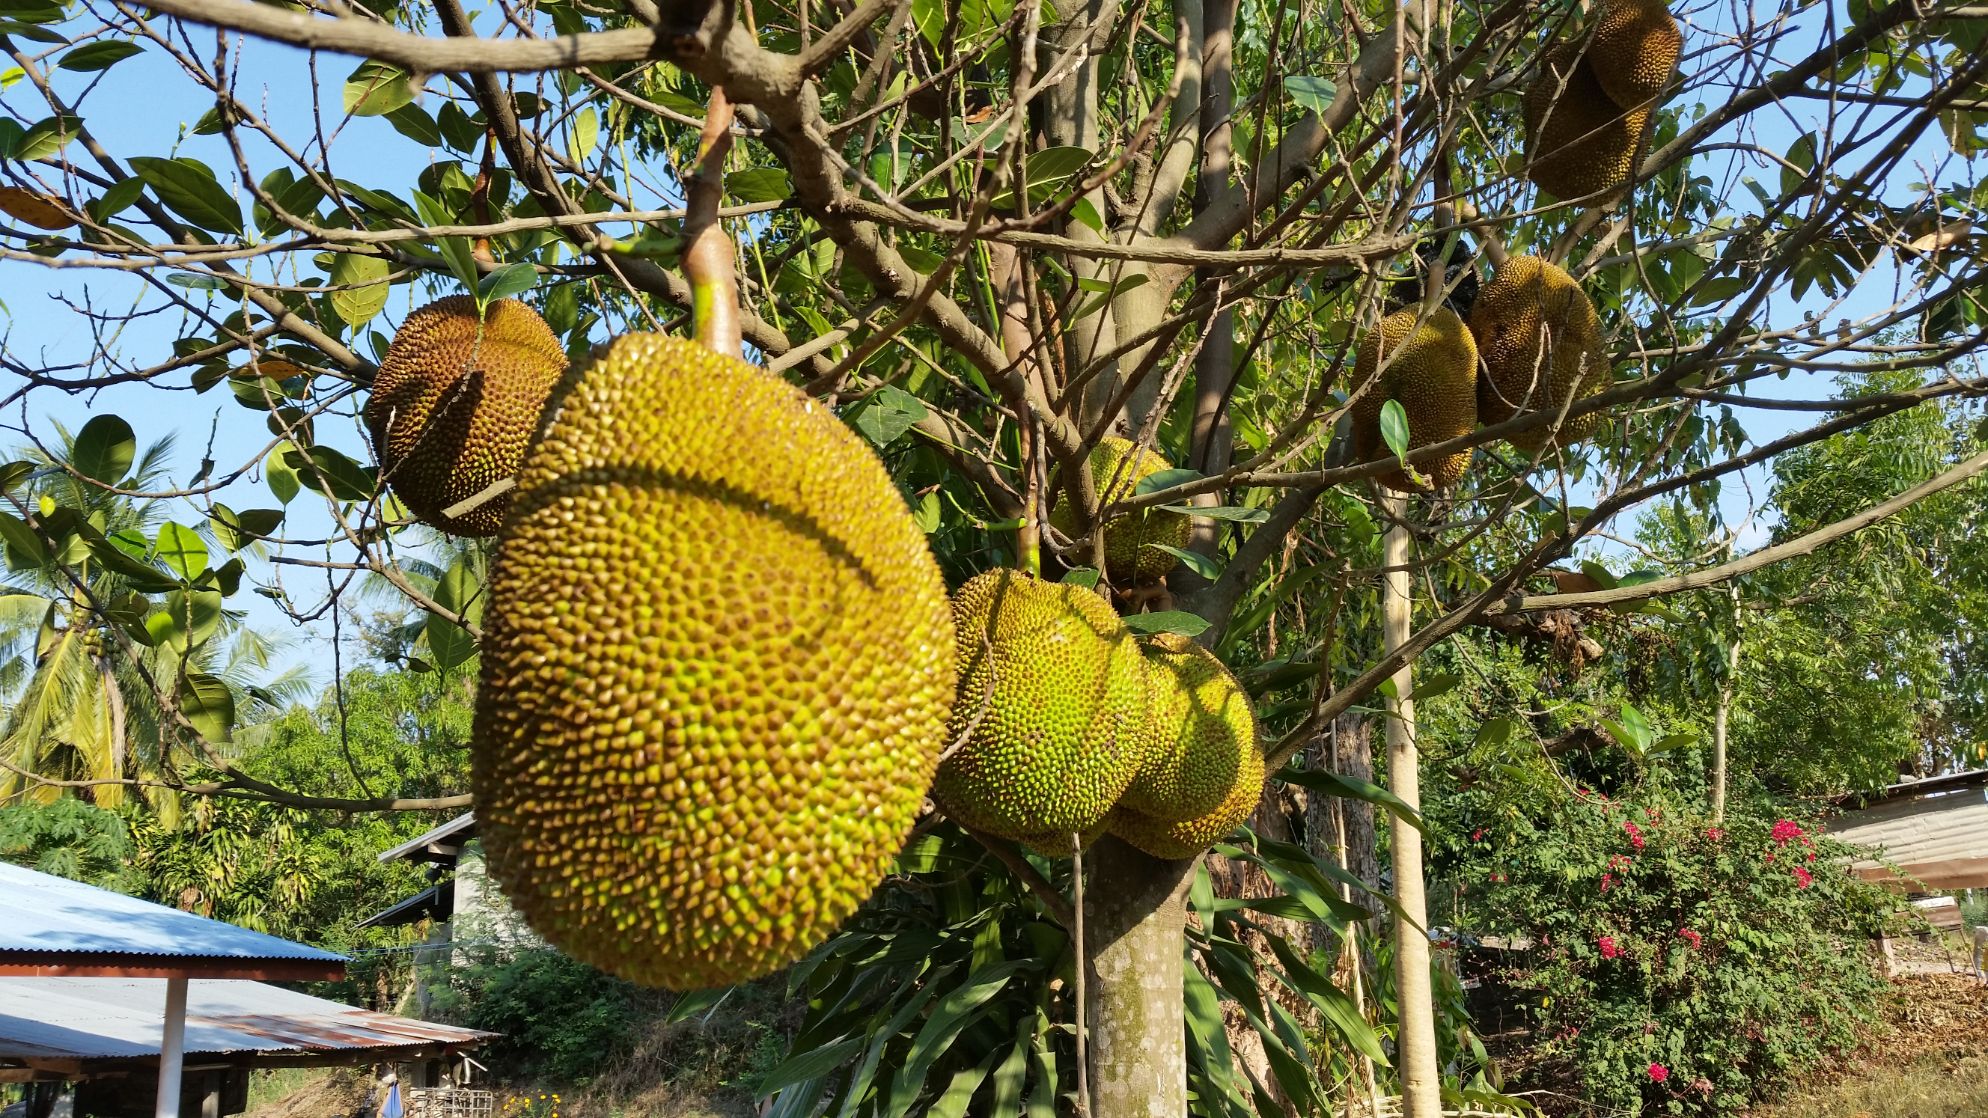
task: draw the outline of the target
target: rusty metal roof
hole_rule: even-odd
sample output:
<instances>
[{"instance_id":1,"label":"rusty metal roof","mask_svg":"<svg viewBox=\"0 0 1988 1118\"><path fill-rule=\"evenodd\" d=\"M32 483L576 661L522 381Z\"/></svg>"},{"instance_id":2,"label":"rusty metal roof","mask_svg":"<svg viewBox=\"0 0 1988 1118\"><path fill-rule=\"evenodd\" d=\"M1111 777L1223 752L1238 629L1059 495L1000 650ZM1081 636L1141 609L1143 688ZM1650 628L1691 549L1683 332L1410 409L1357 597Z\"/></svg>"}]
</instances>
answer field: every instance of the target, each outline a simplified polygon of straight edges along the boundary
<instances>
[{"instance_id":1,"label":"rusty metal roof","mask_svg":"<svg viewBox=\"0 0 1988 1118\"><path fill-rule=\"evenodd\" d=\"M264 977L273 969L301 967L317 972L284 977L334 977L343 970L344 958L334 953L0 861L0 967L19 973L26 967L75 972L81 963L94 973L116 970L119 961L140 965L146 972L193 971L207 977L226 977L230 970L242 970L244 977Z\"/></svg>"},{"instance_id":2,"label":"rusty metal roof","mask_svg":"<svg viewBox=\"0 0 1988 1118\"><path fill-rule=\"evenodd\" d=\"M382 1014L248 980L198 979L189 980L185 1040L188 1057L229 1057L261 1065L281 1065L285 1057L322 1059L350 1052L356 1062L412 1050L452 1050L478 1046L492 1034ZM161 1048L166 981L162 979L64 978L0 978L0 1065L157 1059Z\"/></svg>"}]
</instances>

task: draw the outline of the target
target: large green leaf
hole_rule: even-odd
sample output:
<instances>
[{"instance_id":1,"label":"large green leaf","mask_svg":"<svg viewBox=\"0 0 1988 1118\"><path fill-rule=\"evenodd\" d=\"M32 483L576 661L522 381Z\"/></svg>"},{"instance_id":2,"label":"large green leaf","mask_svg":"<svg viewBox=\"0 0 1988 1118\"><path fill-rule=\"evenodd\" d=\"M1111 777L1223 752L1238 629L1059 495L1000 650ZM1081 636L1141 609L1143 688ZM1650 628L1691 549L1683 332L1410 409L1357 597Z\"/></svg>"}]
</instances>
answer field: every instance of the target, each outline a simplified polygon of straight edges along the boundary
<instances>
[{"instance_id":1,"label":"large green leaf","mask_svg":"<svg viewBox=\"0 0 1988 1118\"><path fill-rule=\"evenodd\" d=\"M190 672L182 679L177 696L180 709L190 724L208 741L219 743L230 741L235 717L235 700L231 691L221 679L206 673Z\"/></svg>"},{"instance_id":2,"label":"large green leaf","mask_svg":"<svg viewBox=\"0 0 1988 1118\"><path fill-rule=\"evenodd\" d=\"M206 570L208 561L208 551L205 543L196 532L175 522L167 521L158 531L155 545L156 555L180 578L190 581Z\"/></svg>"},{"instance_id":3,"label":"large green leaf","mask_svg":"<svg viewBox=\"0 0 1988 1118\"><path fill-rule=\"evenodd\" d=\"M379 314L384 307L391 291L387 278L391 271L391 264L384 257L347 252L335 254L329 274L331 285L347 289L334 291L331 295L332 308L345 323L354 328L363 327Z\"/></svg>"},{"instance_id":4,"label":"large green leaf","mask_svg":"<svg viewBox=\"0 0 1988 1118\"><path fill-rule=\"evenodd\" d=\"M932 1064L945 1052L979 1009L1016 975L1037 965L1033 960L1006 962L975 970L962 985L950 991L936 1004L906 1052L904 1065L893 1078L884 1113L905 1115L919 1094Z\"/></svg>"},{"instance_id":5,"label":"large green leaf","mask_svg":"<svg viewBox=\"0 0 1988 1118\"><path fill-rule=\"evenodd\" d=\"M211 169L198 160L187 157L170 158L134 157L130 162L139 176L173 212L202 229L219 232L238 234L244 230L241 208L229 191L219 183Z\"/></svg>"},{"instance_id":6,"label":"large green leaf","mask_svg":"<svg viewBox=\"0 0 1988 1118\"><path fill-rule=\"evenodd\" d=\"M80 72L93 72L105 70L118 62L141 52L142 48L134 42L127 40L103 40L79 46L65 53L56 64L59 68Z\"/></svg>"},{"instance_id":7,"label":"large green leaf","mask_svg":"<svg viewBox=\"0 0 1988 1118\"><path fill-rule=\"evenodd\" d=\"M349 76L343 87L342 102L344 111L354 116L383 116L412 102L418 90L407 71L390 63L369 60L360 64Z\"/></svg>"},{"instance_id":8,"label":"large green leaf","mask_svg":"<svg viewBox=\"0 0 1988 1118\"><path fill-rule=\"evenodd\" d=\"M136 437L130 425L116 414L103 414L91 418L78 433L73 444L69 464L84 477L108 485L116 485L127 476L136 457Z\"/></svg>"}]
</instances>

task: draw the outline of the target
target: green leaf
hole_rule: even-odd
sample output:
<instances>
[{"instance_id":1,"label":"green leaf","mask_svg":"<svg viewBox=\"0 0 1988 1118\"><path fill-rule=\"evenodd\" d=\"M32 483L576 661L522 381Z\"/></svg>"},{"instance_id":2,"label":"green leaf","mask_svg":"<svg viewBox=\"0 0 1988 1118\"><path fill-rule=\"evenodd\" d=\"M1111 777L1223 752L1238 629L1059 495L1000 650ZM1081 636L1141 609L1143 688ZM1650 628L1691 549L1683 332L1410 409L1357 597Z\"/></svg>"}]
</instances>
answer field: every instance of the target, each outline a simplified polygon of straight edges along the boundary
<instances>
[{"instance_id":1,"label":"green leaf","mask_svg":"<svg viewBox=\"0 0 1988 1118\"><path fill-rule=\"evenodd\" d=\"M733 991L731 987L716 988L688 991L679 996L663 1019L663 1024L679 1024L698 1014L714 1009L728 998Z\"/></svg>"},{"instance_id":2,"label":"green leaf","mask_svg":"<svg viewBox=\"0 0 1988 1118\"><path fill-rule=\"evenodd\" d=\"M444 145L441 131L432 117L416 104L408 103L394 109L383 116L394 130L425 147L438 149Z\"/></svg>"},{"instance_id":3,"label":"green leaf","mask_svg":"<svg viewBox=\"0 0 1988 1118\"><path fill-rule=\"evenodd\" d=\"M391 264L385 257L346 252L335 254L329 272L330 284L345 289L332 291L330 298L334 312L348 325L356 329L367 324L383 310L391 291L387 278L391 271Z\"/></svg>"},{"instance_id":4,"label":"green leaf","mask_svg":"<svg viewBox=\"0 0 1988 1118\"><path fill-rule=\"evenodd\" d=\"M84 477L108 485L116 485L127 476L136 455L136 439L132 428L119 415L105 414L91 418L76 436L72 447L69 464Z\"/></svg>"},{"instance_id":5,"label":"green leaf","mask_svg":"<svg viewBox=\"0 0 1988 1118\"><path fill-rule=\"evenodd\" d=\"M1287 768L1275 774L1279 780L1333 796L1360 800L1388 810L1419 830L1423 830L1423 822L1418 812L1389 790L1376 784L1356 777L1319 770Z\"/></svg>"},{"instance_id":6,"label":"green leaf","mask_svg":"<svg viewBox=\"0 0 1988 1118\"><path fill-rule=\"evenodd\" d=\"M928 410L922 400L894 386L886 385L866 399L851 421L855 427L880 448L890 444L927 416Z\"/></svg>"},{"instance_id":7,"label":"green leaf","mask_svg":"<svg viewBox=\"0 0 1988 1118\"><path fill-rule=\"evenodd\" d=\"M1095 568L1089 567L1076 567L1066 571L1060 582L1080 586L1087 589L1096 587L1101 573Z\"/></svg>"},{"instance_id":8,"label":"green leaf","mask_svg":"<svg viewBox=\"0 0 1988 1118\"><path fill-rule=\"evenodd\" d=\"M1148 543L1143 546L1151 547L1172 555L1202 578L1212 582L1220 577L1223 567L1211 557L1170 545L1158 543Z\"/></svg>"},{"instance_id":9,"label":"green leaf","mask_svg":"<svg viewBox=\"0 0 1988 1118\"><path fill-rule=\"evenodd\" d=\"M1602 564L1596 561L1588 560L1583 560L1580 565L1582 571L1596 582L1600 589L1606 590L1615 588L1619 583L1614 575Z\"/></svg>"},{"instance_id":10,"label":"green leaf","mask_svg":"<svg viewBox=\"0 0 1988 1118\"><path fill-rule=\"evenodd\" d=\"M964 984L946 993L934 1007L906 1051L902 1067L893 1078L886 1112L906 1114L917 1097L933 1063L947 1051L978 1010L1017 974L1036 965L1032 960L1004 962L970 973Z\"/></svg>"},{"instance_id":11,"label":"green leaf","mask_svg":"<svg viewBox=\"0 0 1988 1118\"><path fill-rule=\"evenodd\" d=\"M142 48L134 42L127 40L107 40L90 43L66 52L57 63L58 68L80 72L93 72L105 70L118 62L141 52Z\"/></svg>"},{"instance_id":12,"label":"green leaf","mask_svg":"<svg viewBox=\"0 0 1988 1118\"><path fill-rule=\"evenodd\" d=\"M86 204L86 208L94 219L100 222L106 221L130 206L142 195L145 185L142 179L124 178L115 183L100 195Z\"/></svg>"},{"instance_id":13,"label":"green leaf","mask_svg":"<svg viewBox=\"0 0 1988 1118\"><path fill-rule=\"evenodd\" d=\"M1336 84L1329 78L1314 76L1290 75L1283 78L1283 86L1286 94L1294 103L1306 111L1322 115L1327 112L1337 93Z\"/></svg>"},{"instance_id":14,"label":"green leaf","mask_svg":"<svg viewBox=\"0 0 1988 1118\"><path fill-rule=\"evenodd\" d=\"M12 146L12 150L6 156L26 161L45 159L57 154L81 133L82 119L70 113L45 119L27 129Z\"/></svg>"},{"instance_id":15,"label":"green leaf","mask_svg":"<svg viewBox=\"0 0 1988 1118\"><path fill-rule=\"evenodd\" d=\"M582 163L593 151L599 136L599 114L593 106L587 106L574 117L568 151L570 157L575 164Z\"/></svg>"},{"instance_id":16,"label":"green leaf","mask_svg":"<svg viewBox=\"0 0 1988 1118\"><path fill-rule=\"evenodd\" d=\"M1165 505L1157 507L1163 511L1173 512L1195 518L1244 523L1260 523L1267 520L1270 514L1267 509L1236 506L1220 506L1200 507L1188 505Z\"/></svg>"},{"instance_id":17,"label":"green leaf","mask_svg":"<svg viewBox=\"0 0 1988 1118\"><path fill-rule=\"evenodd\" d=\"M134 157L130 162L137 173L167 207L184 219L203 229L238 234L244 230L240 206L204 163L188 157L172 158Z\"/></svg>"},{"instance_id":18,"label":"green leaf","mask_svg":"<svg viewBox=\"0 0 1988 1118\"><path fill-rule=\"evenodd\" d=\"M340 452L326 446L314 446L305 451L292 449L284 457L291 468L301 474L312 478L315 487L328 491L333 498L340 501L357 502L369 500L377 490L377 476L371 469L361 466Z\"/></svg>"},{"instance_id":19,"label":"green leaf","mask_svg":"<svg viewBox=\"0 0 1988 1118\"><path fill-rule=\"evenodd\" d=\"M474 255L474 246L468 237L443 237L438 240L436 247L452 275L467 289L474 291L480 287L481 273Z\"/></svg>"},{"instance_id":20,"label":"green leaf","mask_svg":"<svg viewBox=\"0 0 1988 1118\"><path fill-rule=\"evenodd\" d=\"M1134 487L1134 496L1157 492L1200 479L1205 476L1198 471L1187 468L1171 468L1156 472L1140 479ZM1099 478L1097 483L1102 485L1110 479Z\"/></svg>"},{"instance_id":21,"label":"green leaf","mask_svg":"<svg viewBox=\"0 0 1988 1118\"><path fill-rule=\"evenodd\" d=\"M384 116L412 102L417 91L407 71L395 65L375 60L368 60L355 69L344 84L342 99L344 112L354 116Z\"/></svg>"},{"instance_id":22,"label":"green leaf","mask_svg":"<svg viewBox=\"0 0 1988 1118\"><path fill-rule=\"evenodd\" d=\"M1315 1006L1345 1042L1382 1066L1391 1066L1379 1037L1350 998L1327 978L1305 964L1280 936L1266 936L1290 985Z\"/></svg>"},{"instance_id":23,"label":"green leaf","mask_svg":"<svg viewBox=\"0 0 1988 1118\"><path fill-rule=\"evenodd\" d=\"M144 617L143 626L153 646L164 646L179 649L197 649L217 631L222 612L223 596L215 590L176 590L166 595L162 608Z\"/></svg>"},{"instance_id":24,"label":"green leaf","mask_svg":"<svg viewBox=\"0 0 1988 1118\"><path fill-rule=\"evenodd\" d=\"M1398 458L1404 458L1409 448L1410 429L1403 405L1397 400L1387 400L1382 406L1380 416L1380 427L1384 442Z\"/></svg>"},{"instance_id":25,"label":"green leaf","mask_svg":"<svg viewBox=\"0 0 1988 1118\"><path fill-rule=\"evenodd\" d=\"M1476 745L1483 748L1495 750L1503 746L1512 736L1518 725L1511 718L1499 717L1490 719L1482 724L1476 736Z\"/></svg>"},{"instance_id":26,"label":"green leaf","mask_svg":"<svg viewBox=\"0 0 1988 1118\"><path fill-rule=\"evenodd\" d=\"M852 1059L863 1049L865 1037L847 1037L830 1044L795 1053L771 1070L756 1086L759 1097L764 1098L784 1088L826 1075Z\"/></svg>"},{"instance_id":27,"label":"green leaf","mask_svg":"<svg viewBox=\"0 0 1988 1118\"><path fill-rule=\"evenodd\" d=\"M957 1070L949 1080L946 1087L925 1111L924 1118L964 1118L972 1098L991 1070L994 1062L1001 1054L998 1049L990 1052L976 1066Z\"/></svg>"},{"instance_id":28,"label":"green leaf","mask_svg":"<svg viewBox=\"0 0 1988 1118\"><path fill-rule=\"evenodd\" d=\"M217 276L180 272L173 272L166 277L168 283L185 289L207 291L220 290L226 286L226 282Z\"/></svg>"},{"instance_id":29,"label":"green leaf","mask_svg":"<svg viewBox=\"0 0 1988 1118\"><path fill-rule=\"evenodd\" d=\"M485 600L483 580L480 573L480 565L473 554L465 554L457 559L437 583L434 596L437 605L462 617L472 625L480 624ZM466 628L440 616L430 615L424 629L437 668L446 671L465 662L477 652L477 644Z\"/></svg>"},{"instance_id":30,"label":"green leaf","mask_svg":"<svg viewBox=\"0 0 1988 1118\"><path fill-rule=\"evenodd\" d=\"M498 269L483 277L477 286L477 298L479 306L487 308L492 303L530 291L535 286L538 277L535 266L527 262L516 262Z\"/></svg>"},{"instance_id":31,"label":"green leaf","mask_svg":"<svg viewBox=\"0 0 1988 1118\"><path fill-rule=\"evenodd\" d=\"M234 695L223 681L211 674L190 672L182 679L178 691L178 701L182 714L204 738L211 742L226 742L230 740L235 716Z\"/></svg>"},{"instance_id":32,"label":"green leaf","mask_svg":"<svg viewBox=\"0 0 1988 1118\"><path fill-rule=\"evenodd\" d=\"M265 457L263 465L265 479L272 493L286 507L301 490L301 480L297 471L288 461L288 454L296 452L294 445L286 442L279 445Z\"/></svg>"},{"instance_id":33,"label":"green leaf","mask_svg":"<svg viewBox=\"0 0 1988 1118\"><path fill-rule=\"evenodd\" d=\"M743 170L727 174L724 179L724 193L742 203L753 203L783 201L791 197L793 188L791 180L786 170L776 167L762 167Z\"/></svg>"},{"instance_id":34,"label":"green leaf","mask_svg":"<svg viewBox=\"0 0 1988 1118\"><path fill-rule=\"evenodd\" d=\"M1422 681L1416 684L1410 695L1411 700L1419 701L1441 695L1455 689L1461 681L1459 676L1453 673L1437 671L1431 673Z\"/></svg>"},{"instance_id":35,"label":"green leaf","mask_svg":"<svg viewBox=\"0 0 1988 1118\"><path fill-rule=\"evenodd\" d=\"M240 551L256 540L267 537L279 527L285 514L280 510L268 509L251 509L238 512L223 504L215 503L207 521L217 541L229 552Z\"/></svg>"},{"instance_id":36,"label":"green leaf","mask_svg":"<svg viewBox=\"0 0 1988 1118\"><path fill-rule=\"evenodd\" d=\"M157 556L181 579L190 581L207 569L208 553L205 543L195 531L169 520L159 528L154 547Z\"/></svg>"},{"instance_id":37,"label":"green leaf","mask_svg":"<svg viewBox=\"0 0 1988 1118\"><path fill-rule=\"evenodd\" d=\"M1161 611L1126 616L1123 620L1127 628L1136 633L1176 633L1190 637L1197 635L1209 628L1210 623L1200 616L1182 611Z\"/></svg>"},{"instance_id":38,"label":"green leaf","mask_svg":"<svg viewBox=\"0 0 1988 1118\"><path fill-rule=\"evenodd\" d=\"M39 536L27 522L7 512L0 511L0 542L4 542L10 563L18 564L19 568L30 569L39 568L46 565L49 559L48 551Z\"/></svg>"}]
</instances>

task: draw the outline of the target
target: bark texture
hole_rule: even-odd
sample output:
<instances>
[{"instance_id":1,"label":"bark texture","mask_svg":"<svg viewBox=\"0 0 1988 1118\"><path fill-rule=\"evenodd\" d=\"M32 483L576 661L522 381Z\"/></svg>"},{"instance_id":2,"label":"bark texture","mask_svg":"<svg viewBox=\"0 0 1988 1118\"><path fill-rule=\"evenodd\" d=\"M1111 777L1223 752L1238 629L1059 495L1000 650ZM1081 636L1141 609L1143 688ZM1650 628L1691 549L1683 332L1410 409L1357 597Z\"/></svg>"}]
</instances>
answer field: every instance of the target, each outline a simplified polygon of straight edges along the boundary
<instances>
[{"instance_id":1,"label":"bark texture","mask_svg":"<svg viewBox=\"0 0 1988 1118\"><path fill-rule=\"evenodd\" d=\"M1107 834L1085 855L1090 878L1083 914L1092 971L1088 1010L1094 1118L1187 1118L1183 970L1186 903L1197 860L1155 860Z\"/></svg>"},{"instance_id":2,"label":"bark texture","mask_svg":"<svg viewBox=\"0 0 1988 1118\"><path fill-rule=\"evenodd\" d=\"M1403 1092L1403 1118L1441 1118L1440 1080L1435 1040L1421 834L1398 816L1390 816L1390 831L1396 899L1405 918L1395 921L1396 977L1399 1012L1398 1056ZM1412 626L1411 541L1403 516L1407 501L1391 495L1382 502L1395 521L1385 536L1384 643L1390 653L1408 641ZM1419 811L1419 754L1415 735L1412 662L1403 664L1392 677L1396 698L1389 700L1388 735L1390 790L1410 807Z\"/></svg>"}]
</instances>

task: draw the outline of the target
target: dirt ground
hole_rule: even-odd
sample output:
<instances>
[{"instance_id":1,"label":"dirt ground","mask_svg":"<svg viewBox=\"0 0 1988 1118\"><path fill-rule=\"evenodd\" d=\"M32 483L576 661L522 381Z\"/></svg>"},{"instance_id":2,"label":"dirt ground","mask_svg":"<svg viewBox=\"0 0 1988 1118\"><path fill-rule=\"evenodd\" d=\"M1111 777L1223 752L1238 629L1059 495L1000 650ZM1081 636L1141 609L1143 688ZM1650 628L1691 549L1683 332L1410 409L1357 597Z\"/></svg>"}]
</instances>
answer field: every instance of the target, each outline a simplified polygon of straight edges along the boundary
<instances>
[{"instance_id":1,"label":"dirt ground","mask_svg":"<svg viewBox=\"0 0 1988 1118\"><path fill-rule=\"evenodd\" d=\"M1900 961L1932 973L1907 973L1898 978L1886 1016L1888 1028L1842 1062L1833 1074L1822 1076L1800 1091L1752 1111L1753 1118L1981 1118L1988 1115L1988 988L1978 978L1948 970L1936 949L1916 951Z\"/></svg>"}]
</instances>

